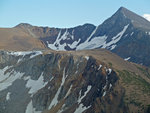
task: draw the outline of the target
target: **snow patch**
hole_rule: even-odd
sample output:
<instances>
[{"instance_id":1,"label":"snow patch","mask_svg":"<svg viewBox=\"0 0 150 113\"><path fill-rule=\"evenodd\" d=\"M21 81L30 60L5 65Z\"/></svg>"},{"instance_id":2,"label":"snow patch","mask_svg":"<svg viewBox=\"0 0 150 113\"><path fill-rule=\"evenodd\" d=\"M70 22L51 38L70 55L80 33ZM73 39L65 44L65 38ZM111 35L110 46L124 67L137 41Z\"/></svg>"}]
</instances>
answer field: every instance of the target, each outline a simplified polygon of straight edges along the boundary
<instances>
[{"instance_id":1,"label":"snow patch","mask_svg":"<svg viewBox=\"0 0 150 113\"><path fill-rule=\"evenodd\" d=\"M150 35L150 32L144 32L149 35Z\"/></svg>"},{"instance_id":2,"label":"snow patch","mask_svg":"<svg viewBox=\"0 0 150 113\"><path fill-rule=\"evenodd\" d=\"M103 43L102 48L106 48L117 43L121 38L127 29L129 25L129 24L125 26L122 31L112 38L112 41L111 41L107 43L106 42L106 41ZM111 47L111 51L112 50L117 46L113 47L115 46Z\"/></svg>"},{"instance_id":3,"label":"snow patch","mask_svg":"<svg viewBox=\"0 0 150 113\"><path fill-rule=\"evenodd\" d=\"M65 44L60 44L61 39L62 40L67 40L65 39L69 40L71 39L69 38L70 39L66 38L68 37L69 34L70 36L70 34L67 29L66 29L65 33L61 36L61 29L57 37L55 42L53 44L49 44L48 40L47 43L48 47L54 50L59 50L66 51L65 48L67 45L71 48L73 48L71 49L75 48L80 41L80 38L78 41L74 41L72 44L68 44L64 43ZM71 38L74 39L74 36L72 35L71 34Z\"/></svg>"},{"instance_id":4,"label":"snow patch","mask_svg":"<svg viewBox=\"0 0 150 113\"><path fill-rule=\"evenodd\" d=\"M31 58L35 57L44 53L40 52L42 51L37 51L35 52L34 53L34 54L29 57Z\"/></svg>"},{"instance_id":5,"label":"snow patch","mask_svg":"<svg viewBox=\"0 0 150 113\"><path fill-rule=\"evenodd\" d=\"M116 49L114 48L118 45L112 45L110 49L111 50Z\"/></svg>"},{"instance_id":6,"label":"snow patch","mask_svg":"<svg viewBox=\"0 0 150 113\"><path fill-rule=\"evenodd\" d=\"M131 36L135 33L133 32L129 35Z\"/></svg>"},{"instance_id":7,"label":"snow patch","mask_svg":"<svg viewBox=\"0 0 150 113\"><path fill-rule=\"evenodd\" d=\"M6 99L7 101L10 100L10 94L12 93L8 92L6 96Z\"/></svg>"},{"instance_id":8,"label":"snow patch","mask_svg":"<svg viewBox=\"0 0 150 113\"><path fill-rule=\"evenodd\" d=\"M76 48L79 43L81 40L80 38L78 41L74 41L72 44L68 44L68 46L72 49Z\"/></svg>"},{"instance_id":9,"label":"snow patch","mask_svg":"<svg viewBox=\"0 0 150 113\"><path fill-rule=\"evenodd\" d=\"M69 34L68 29L66 29L65 33L62 35L60 39L63 40L65 40Z\"/></svg>"},{"instance_id":10,"label":"snow patch","mask_svg":"<svg viewBox=\"0 0 150 113\"><path fill-rule=\"evenodd\" d=\"M42 51L18 51L16 52L7 52L8 55L17 56L21 56L23 57L19 58L18 62L16 63L18 63L23 60L23 59L26 55L30 55L30 58L32 58L39 55L43 54Z\"/></svg>"},{"instance_id":11,"label":"snow patch","mask_svg":"<svg viewBox=\"0 0 150 113\"><path fill-rule=\"evenodd\" d=\"M65 98L71 93L72 85L71 85L68 91L65 96Z\"/></svg>"},{"instance_id":12,"label":"snow patch","mask_svg":"<svg viewBox=\"0 0 150 113\"><path fill-rule=\"evenodd\" d=\"M132 57L128 57L123 60L127 61Z\"/></svg>"},{"instance_id":13,"label":"snow patch","mask_svg":"<svg viewBox=\"0 0 150 113\"><path fill-rule=\"evenodd\" d=\"M104 91L102 96L104 97L106 95L106 91Z\"/></svg>"},{"instance_id":14,"label":"snow patch","mask_svg":"<svg viewBox=\"0 0 150 113\"><path fill-rule=\"evenodd\" d=\"M99 47L103 48L107 48L111 46L110 50L111 48L111 50L115 49L116 45L116 44L121 38L127 29L129 25L129 24L125 26L124 26L123 30L115 36L114 36L110 42L106 43L106 40L108 36L105 36L107 35L92 38L93 34L96 32L97 28L95 29L91 35L86 41L82 43L78 46L77 46L76 50L91 49L99 48Z\"/></svg>"},{"instance_id":15,"label":"snow patch","mask_svg":"<svg viewBox=\"0 0 150 113\"><path fill-rule=\"evenodd\" d=\"M31 89L29 91L29 92L27 93L32 94L33 97L33 93L34 94L40 89L44 87L45 87L48 82L44 82L43 72L40 77L39 76L38 80L34 80L30 79L27 81L26 87Z\"/></svg>"},{"instance_id":16,"label":"snow patch","mask_svg":"<svg viewBox=\"0 0 150 113\"><path fill-rule=\"evenodd\" d=\"M62 79L61 84L55 95L48 108L50 110L53 106L57 105L58 101L58 97L60 93L61 89L64 84L67 77L67 74L65 77L65 68L64 68L63 72L63 76Z\"/></svg>"},{"instance_id":17,"label":"snow patch","mask_svg":"<svg viewBox=\"0 0 150 113\"><path fill-rule=\"evenodd\" d=\"M25 113L42 113L42 111L36 111L34 107L33 109L32 101L32 99L27 106Z\"/></svg>"},{"instance_id":18,"label":"snow patch","mask_svg":"<svg viewBox=\"0 0 150 113\"><path fill-rule=\"evenodd\" d=\"M109 90L112 86L111 82L110 85L108 82L108 75L109 77L112 71L112 69L108 68L108 70L105 66L106 72L108 72L108 74L106 76L106 81L102 91L103 91L102 97L103 96L105 96L107 92L107 86L109 85Z\"/></svg>"},{"instance_id":19,"label":"snow patch","mask_svg":"<svg viewBox=\"0 0 150 113\"><path fill-rule=\"evenodd\" d=\"M81 103L77 109L76 109L74 113L81 113L86 110L90 108L91 106L86 107L82 104Z\"/></svg>"},{"instance_id":20,"label":"snow patch","mask_svg":"<svg viewBox=\"0 0 150 113\"><path fill-rule=\"evenodd\" d=\"M123 37L127 37L129 35L127 34Z\"/></svg>"},{"instance_id":21,"label":"snow patch","mask_svg":"<svg viewBox=\"0 0 150 113\"><path fill-rule=\"evenodd\" d=\"M6 66L5 68L1 69L0 70L0 83L9 77L9 73L6 73L5 75L6 70L7 70L11 67Z\"/></svg>"},{"instance_id":22,"label":"snow patch","mask_svg":"<svg viewBox=\"0 0 150 113\"><path fill-rule=\"evenodd\" d=\"M97 31L98 28L98 25L95 29L87 39L86 41L80 44L79 46L77 46L76 50L82 50L82 49L94 49L94 48L97 48L100 47L107 38L106 36L99 36L99 37L94 37L93 39L92 37L95 33ZM91 38L92 38L92 39ZM91 39L91 40L90 40Z\"/></svg>"},{"instance_id":23,"label":"snow patch","mask_svg":"<svg viewBox=\"0 0 150 113\"><path fill-rule=\"evenodd\" d=\"M77 71L74 73L77 74L79 72Z\"/></svg>"},{"instance_id":24,"label":"snow patch","mask_svg":"<svg viewBox=\"0 0 150 113\"><path fill-rule=\"evenodd\" d=\"M107 43L106 41L108 36L104 35L104 36L93 37L93 36L97 30L98 28L98 26L95 28L91 34L87 39L87 40L80 44L79 44L81 40L80 38L78 41L75 41L71 44L63 43L65 44L60 44L61 39L62 40L66 40L68 36L68 35L72 37L72 39L74 39L73 35L70 34L67 29L66 29L65 33L61 36L61 30L59 33L57 37L55 42L53 44L49 44L49 43L47 40L48 47L54 50L59 50L66 51L65 47L67 46L71 48L71 49L75 49L76 47L76 50L91 49L100 48L98 47L105 48L112 50L115 49L117 45L116 44L122 37L127 29L129 25L129 24L125 26L124 26L123 30L115 36L113 37L111 41ZM132 36L132 33L131 34Z\"/></svg>"},{"instance_id":25,"label":"snow patch","mask_svg":"<svg viewBox=\"0 0 150 113\"><path fill-rule=\"evenodd\" d=\"M74 31L73 29L71 37L73 41L74 39Z\"/></svg>"},{"instance_id":26,"label":"snow patch","mask_svg":"<svg viewBox=\"0 0 150 113\"><path fill-rule=\"evenodd\" d=\"M90 42L89 41L96 32L98 28L98 25L95 29L87 39L86 42Z\"/></svg>"},{"instance_id":27,"label":"snow patch","mask_svg":"<svg viewBox=\"0 0 150 113\"><path fill-rule=\"evenodd\" d=\"M113 70L109 68L107 71L108 73L108 75L110 75L112 71Z\"/></svg>"},{"instance_id":28,"label":"snow patch","mask_svg":"<svg viewBox=\"0 0 150 113\"><path fill-rule=\"evenodd\" d=\"M85 56L86 59L89 60L89 56Z\"/></svg>"},{"instance_id":29,"label":"snow patch","mask_svg":"<svg viewBox=\"0 0 150 113\"><path fill-rule=\"evenodd\" d=\"M79 93L79 98L77 102L80 103L78 108L76 109L74 113L81 113L86 110L90 108L92 106L85 107L87 106L85 106L81 103L82 99L86 96L89 91L91 90L92 86L88 86L87 89L87 90L81 98L81 90Z\"/></svg>"},{"instance_id":30,"label":"snow patch","mask_svg":"<svg viewBox=\"0 0 150 113\"><path fill-rule=\"evenodd\" d=\"M100 70L102 66L100 63L98 70Z\"/></svg>"},{"instance_id":31,"label":"snow patch","mask_svg":"<svg viewBox=\"0 0 150 113\"><path fill-rule=\"evenodd\" d=\"M112 85L110 82L109 89L111 89Z\"/></svg>"},{"instance_id":32,"label":"snow patch","mask_svg":"<svg viewBox=\"0 0 150 113\"><path fill-rule=\"evenodd\" d=\"M65 104L63 104L63 105L59 111L56 113L62 113L63 112L65 108Z\"/></svg>"},{"instance_id":33,"label":"snow patch","mask_svg":"<svg viewBox=\"0 0 150 113\"><path fill-rule=\"evenodd\" d=\"M54 77L52 76L50 80L51 81L52 81Z\"/></svg>"},{"instance_id":34,"label":"snow patch","mask_svg":"<svg viewBox=\"0 0 150 113\"><path fill-rule=\"evenodd\" d=\"M106 75L106 82L104 88L103 86L103 91L104 91L102 96L105 96L106 94L106 90L108 83L108 75ZM108 72L108 69L106 69L106 72Z\"/></svg>"},{"instance_id":35,"label":"snow patch","mask_svg":"<svg viewBox=\"0 0 150 113\"><path fill-rule=\"evenodd\" d=\"M23 56L28 55L33 53L33 51L20 51L16 52L7 52L8 55L19 56Z\"/></svg>"},{"instance_id":36,"label":"snow patch","mask_svg":"<svg viewBox=\"0 0 150 113\"><path fill-rule=\"evenodd\" d=\"M83 44L82 42L79 46L78 45L76 49L78 50L89 49L94 49L99 47L102 46L107 38L107 36L100 36L98 37L94 37L91 41L87 42L89 41L85 41Z\"/></svg>"},{"instance_id":37,"label":"snow patch","mask_svg":"<svg viewBox=\"0 0 150 113\"><path fill-rule=\"evenodd\" d=\"M22 56L22 57L18 59L17 63L18 63L22 61L23 61L24 56Z\"/></svg>"},{"instance_id":38,"label":"snow patch","mask_svg":"<svg viewBox=\"0 0 150 113\"><path fill-rule=\"evenodd\" d=\"M14 81L18 79L22 79L20 78L25 74L23 73L17 72L13 70L14 71L12 71L9 73L7 73L7 78L3 77L5 78L2 77L0 81L0 91L1 91L8 88L10 86L11 86Z\"/></svg>"},{"instance_id":39,"label":"snow patch","mask_svg":"<svg viewBox=\"0 0 150 113\"><path fill-rule=\"evenodd\" d=\"M79 96L78 103L80 103L84 97L85 97L90 90L91 90L92 86L88 86L87 89L87 90L81 98L81 91L79 92Z\"/></svg>"}]
</instances>

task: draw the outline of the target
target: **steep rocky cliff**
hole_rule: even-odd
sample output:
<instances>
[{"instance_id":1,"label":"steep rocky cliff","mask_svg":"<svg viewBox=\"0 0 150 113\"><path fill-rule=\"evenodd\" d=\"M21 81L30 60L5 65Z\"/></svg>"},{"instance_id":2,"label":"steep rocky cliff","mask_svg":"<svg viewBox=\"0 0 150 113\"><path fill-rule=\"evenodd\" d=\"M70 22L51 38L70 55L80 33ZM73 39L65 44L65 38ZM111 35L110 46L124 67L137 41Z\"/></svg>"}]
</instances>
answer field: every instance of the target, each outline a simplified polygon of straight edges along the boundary
<instances>
[{"instance_id":1,"label":"steep rocky cliff","mask_svg":"<svg viewBox=\"0 0 150 113\"><path fill-rule=\"evenodd\" d=\"M3 113L74 113L114 113L118 113L137 112L139 109L142 113L146 111L149 100L149 91L150 80L148 76L150 70L144 71L145 68L138 65L127 62L115 55L107 51L103 50L94 50L92 51L66 52L44 51L13 52L3 51L0 52L0 112ZM141 99L133 100L136 98L132 96L133 101L131 103L129 99L131 93L133 96L132 92L134 87L139 87L140 90L134 91L134 95L142 93L146 96ZM132 84L132 77L137 77L137 85ZM121 64L119 65L117 61L111 59L117 59ZM126 79L130 79L130 83L126 82ZM144 74L143 75L143 71L148 73ZM145 86L145 90L141 89ZM143 86L144 82L146 84Z\"/></svg>"}]
</instances>

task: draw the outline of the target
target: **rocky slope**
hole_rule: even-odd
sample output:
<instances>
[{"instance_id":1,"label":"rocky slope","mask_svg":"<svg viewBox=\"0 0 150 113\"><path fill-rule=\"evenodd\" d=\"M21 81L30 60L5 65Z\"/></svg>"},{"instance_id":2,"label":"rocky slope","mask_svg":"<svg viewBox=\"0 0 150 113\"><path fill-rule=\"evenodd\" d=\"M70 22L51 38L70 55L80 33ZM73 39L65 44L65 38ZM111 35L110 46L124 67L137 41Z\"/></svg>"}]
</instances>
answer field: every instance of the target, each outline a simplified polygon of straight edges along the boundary
<instances>
[{"instance_id":1,"label":"rocky slope","mask_svg":"<svg viewBox=\"0 0 150 113\"><path fill-rule=\"evenodd\" d=\"M149 68L148 68L135 64L125 61L121 58L114 54L108 51L99 49L98 50L86 51L54 52L56 51L35 51L17 52L1 51L0 54L0 112L3 113L69 113L82 113L80 112L89 113L125 113L138 112L142 113L147 112L150 96L150 83Z\"/></svg>"}]
</instances>

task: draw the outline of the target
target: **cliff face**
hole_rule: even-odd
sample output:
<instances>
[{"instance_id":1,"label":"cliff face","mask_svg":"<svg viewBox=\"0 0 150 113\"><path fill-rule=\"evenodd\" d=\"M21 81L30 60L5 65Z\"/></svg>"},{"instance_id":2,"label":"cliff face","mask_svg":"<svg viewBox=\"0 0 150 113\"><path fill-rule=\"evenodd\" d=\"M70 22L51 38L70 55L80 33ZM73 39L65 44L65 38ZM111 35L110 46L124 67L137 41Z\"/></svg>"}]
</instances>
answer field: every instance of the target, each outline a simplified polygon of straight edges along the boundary
<instances>
[{"instance_id":1,"label":"cliff face","mask_svg":"<svg viewBox=\"0 0 150 113\"><path fill-rule=\"evenodd\" d=\"M110 111L119 112L125 110L125 106L120 104L122 101L122 97L124 94L124 90L119 88L119 90L114 90L117 85L118 78L115 71L108 67L103 63L99 63L95 58L87 56L74 56L71 54L47 53L37 52L6 52L0 51L0 66L1 70L0 83L0 112L5 113L32 113L30 112L39 113L43 112L46 113L54 113L58 112L71 113L73 112L78 113L83 111L87 113L96 112L112 112Z\"/></svg>"},{"instance_id":2,"label":"cliff face","mask_svg":"<svg viewBox=\"0 0 150 113\"><path fill-rule=\"evenodd\" d=\"M103 50L94 50L92 51L66 52L42 51L11 52L1 51L0 54L0 112L3 113L74 113L117 113L126 113L139 112L144 113L148 108L150 96L149 94L150 88L149 69L147 68L141 67L138 65L127 62L115 55L107 51Z\"/></svg>"}]
</instances>

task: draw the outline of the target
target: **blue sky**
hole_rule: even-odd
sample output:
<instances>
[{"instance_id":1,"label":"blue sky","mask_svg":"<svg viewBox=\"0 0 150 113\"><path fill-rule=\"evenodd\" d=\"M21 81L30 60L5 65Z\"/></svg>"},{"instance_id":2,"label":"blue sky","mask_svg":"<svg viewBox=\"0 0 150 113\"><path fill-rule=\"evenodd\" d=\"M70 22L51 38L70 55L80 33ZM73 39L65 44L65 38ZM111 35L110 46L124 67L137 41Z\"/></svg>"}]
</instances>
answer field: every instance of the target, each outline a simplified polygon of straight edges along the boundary
<instances>
[{"instance_id":1,"label":"blue sky","mask_svg":"<svg viewBox=\"0 0 150 113\"><path fill-rule=\"evenodd\" d=\"M29 23L33 25L41 26L58 27L72 27L86 23L91 23L97 25L101 24L103 21L109 17L118 10L118 8L122 6L127 8L140 15L146 14L150 14L150 0L0 0L0 27L12 27L20 23Z\"/></svg>"}]
</instances>

